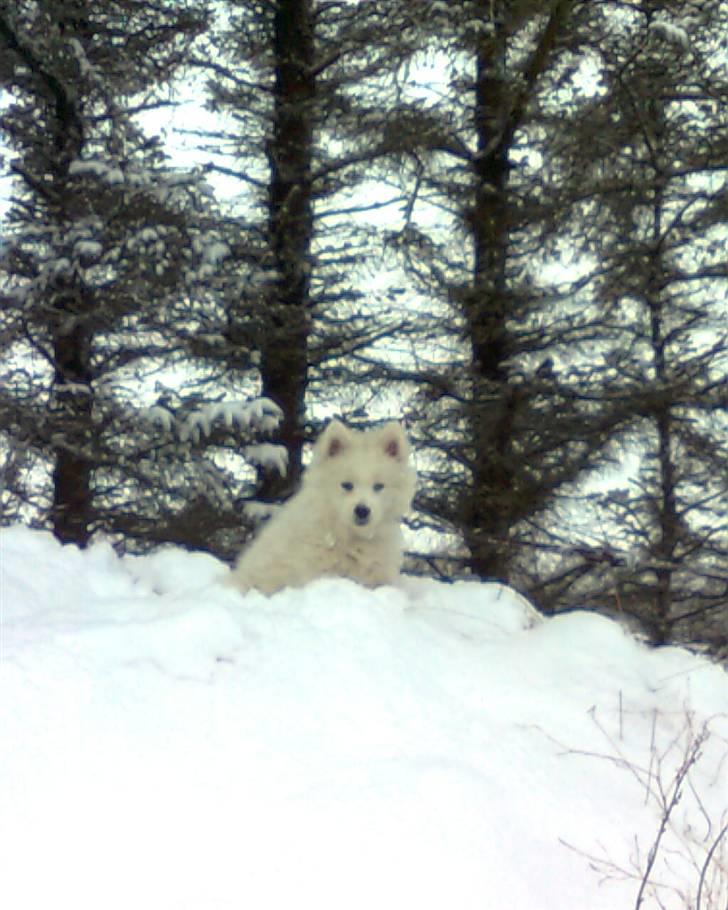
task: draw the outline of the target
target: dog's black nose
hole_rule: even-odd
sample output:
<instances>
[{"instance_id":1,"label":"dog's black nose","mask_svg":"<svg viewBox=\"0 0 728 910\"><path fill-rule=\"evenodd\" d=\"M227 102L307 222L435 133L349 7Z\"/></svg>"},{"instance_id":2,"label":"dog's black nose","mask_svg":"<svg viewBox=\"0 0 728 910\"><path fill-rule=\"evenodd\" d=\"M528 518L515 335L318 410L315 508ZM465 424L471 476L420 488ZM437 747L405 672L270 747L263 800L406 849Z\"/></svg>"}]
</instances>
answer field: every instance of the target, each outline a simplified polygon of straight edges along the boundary
<instances>
[{"instance_id":1,"label":"dog's black nose","mask_svg":"<svg viewBox=\"0 0 728 910\"><path fill-rule=\"evenodd\" d=\"M354 515L357 524L364 524L368 522L370 514L370 508L363 504L358 504L354 509Z\"/></svg>"}]
</instances>

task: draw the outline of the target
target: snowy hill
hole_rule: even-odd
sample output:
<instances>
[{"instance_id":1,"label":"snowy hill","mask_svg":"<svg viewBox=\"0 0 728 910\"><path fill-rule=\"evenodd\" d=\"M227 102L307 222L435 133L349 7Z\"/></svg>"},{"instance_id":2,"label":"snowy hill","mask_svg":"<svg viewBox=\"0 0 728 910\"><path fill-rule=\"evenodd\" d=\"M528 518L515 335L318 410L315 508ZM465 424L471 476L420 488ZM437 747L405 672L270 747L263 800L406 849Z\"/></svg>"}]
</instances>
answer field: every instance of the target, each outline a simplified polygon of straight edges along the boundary
<instances>
[{"instance_id":1,"label":"snowy hill","mask_svg":"<svg viewBox=\"0 0 728 910\"><path fill-rule=\"evenodd\" d=\"M268 598L239 594L218 584L225 568L210 557L170 549L145 558L118 558L106 544L83 551L58 545L50 535L15 527L0 532L2 630L0 675L0 901L7 910L231 910L237 908L528 910L612 910L635 907L646 865L678 778L685 778L660 842L642 907L695 907L724 909L728 900L728 838L717 839L728 818L728 678L722 669L679 649L646 650L613 622L585 612L544 620L517 594L496 585L404 580L402 589L368 590L333 579ZM711 735L698 746L706 721Z\"/></svg>"}]
</instances>

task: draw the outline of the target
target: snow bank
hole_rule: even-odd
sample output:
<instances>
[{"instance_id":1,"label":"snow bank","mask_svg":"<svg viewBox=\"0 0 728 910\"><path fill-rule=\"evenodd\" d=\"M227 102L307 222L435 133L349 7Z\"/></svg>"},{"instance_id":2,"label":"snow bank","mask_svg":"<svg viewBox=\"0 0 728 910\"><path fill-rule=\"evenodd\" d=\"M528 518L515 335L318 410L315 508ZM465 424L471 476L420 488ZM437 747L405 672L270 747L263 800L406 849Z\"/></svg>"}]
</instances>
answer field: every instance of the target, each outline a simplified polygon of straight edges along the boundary
<instances>
[{"instance_id":1,"label":"snow bank","mask_svg":"<svg viewBox=\"0 0 728 910\"><path fill-rule=\"evenodd\" d=\"M81 552L42 533L15 528L0 532L2 630L0 642L0 901L13 910L72 906L76 910L221 910L225 908L514 908L610 910L633 906L646 856L660 824L660 806L652 794L669 785L704 721L713 728L668 827L653 875L665 907L682 907L679 891L694 897L700 866L728 808L728 679L722 670L677 648L649 652L612 621L583 612L544 621L520 596L500 586L405 579L401 589L366 590L344 580L326 580L268 598L253 593L244 597L220 584L226 568L210 557L169 548L149 557L119 559L106 544Z\"/></svg>"}]
</instances>

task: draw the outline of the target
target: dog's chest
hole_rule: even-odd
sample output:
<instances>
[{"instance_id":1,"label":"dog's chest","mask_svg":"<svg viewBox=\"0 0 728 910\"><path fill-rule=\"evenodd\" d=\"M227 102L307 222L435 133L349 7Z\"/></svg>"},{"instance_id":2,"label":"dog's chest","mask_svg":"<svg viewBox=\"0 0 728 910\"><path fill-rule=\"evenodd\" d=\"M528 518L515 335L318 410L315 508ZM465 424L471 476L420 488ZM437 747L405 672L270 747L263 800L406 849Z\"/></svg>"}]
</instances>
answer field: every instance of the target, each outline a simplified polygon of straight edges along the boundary
<instances>
[{"instance_id":1,"label":"dog's chest","mask_svg":"<svg viewBox=\"0 0 728 910\"><path fill-rule=\"evenodd\" d=\"M391 554L382 551L390 549L383 541L351 540L342 541L332 534L327 536L326 543L330 564L329 570L333 574L349 578L364 584L379 584L389 581Z\"/></svg>"}]
</instances>

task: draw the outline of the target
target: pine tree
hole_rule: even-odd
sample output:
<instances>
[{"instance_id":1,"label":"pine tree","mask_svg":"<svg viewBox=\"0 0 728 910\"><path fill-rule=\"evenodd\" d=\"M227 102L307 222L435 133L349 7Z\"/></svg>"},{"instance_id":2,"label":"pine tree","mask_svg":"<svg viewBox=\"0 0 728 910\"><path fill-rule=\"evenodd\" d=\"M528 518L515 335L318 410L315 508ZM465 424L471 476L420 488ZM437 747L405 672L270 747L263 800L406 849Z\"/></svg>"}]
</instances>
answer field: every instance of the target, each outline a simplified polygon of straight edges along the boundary
<instances>
[{"instance_id":1,"label":"pine tree","mask_svg":"<svg viewBox=\"0 0 728 910\"><path fill-rule=\"evenodd\" d=\"M399 3L367 1L355 4L333 4L319 0L279 0L269 3L229 2L225 5L225 19L211 40L223 56L198 59L198 64L209 73L211 105L229 124L215 136L201 137L215 160L211 166L242 181L237 213L246 230L257 231L260 242L256 307L242 312L226 329L228 337L248 340L261 350L260 379L262 393L280 406L284 414L278 439L289 452L289 472L284 481L263 476L259 492L262 500L280 497L294 487L301 469L303 444L310 435L313 413L362 409L362 384L382 358L376 346L396 333L411 329L409 317L392 305L386 290L379 299L360 290L366 267L379 252L375 228L365 220L367 212L391 203L377 186L375 200L362 198L376 162L392 157L401 149L401 139L391 129L384 100L395 93L391 75L412 50L406 36L415 29Z\"/></svg>"},{"instance_id":2,"label":"pine tree","mask_svg":"<svg viewBox=\"0 0 728 910\"><path fill-rule=\"evenodd\" d=\"M579 4L568 2L468 2L422 5L423 49L429 49L446 74L438 90L405 100L399 120L409 124L409 204L404 228L392 238L422 294L437 302L429 363L424 359L415 382L420 390L412 405L420 444L431 468L420 503L433 530L463 539L462 563L477 575L531 584L521 571L540 544L533 530L560 490L599 462L610 433L623 418L620 402L601 396L603 372L593 367L585 353L599 331L595 309L584 306L566 266L557 269L567 229L568 200L582 185L565 183L565 173L556 167L563 132L578 109L578 84L582 37L573 31L572 19Z\"/></svg>"},{"instance_id":3,"label":"pine tree","mask_svg":"<svg viewBox=\"0 0 728 910\"><path fill-rule=\"evenodd\" d=\"M85 545L98 528L140 540L180 539L184 515L195 509L199 528L194 538L212 545L213 531L202 518L224 524L213 508L201 509L199 486L220 487L231 468L200 459L200 428L207 430L216 414L220 426L242 423L269 429L276 419L272 408L218 405L216 412L200 395L166 401L164 370L187 371L185 393L196 384L188 368L197 348L208 343L204 330L209 311L218 304L229 240L211 208L202 175L186 175L169 166L156 139L141 134L135 116L164 102L158 91L186 60L191 45L206 28L208 12L204 3L143 3L121 0L101 5L51 0L44 3L0 3L0 37L6 57L0 74L11 99L0 124L14 152L10 167L16 179L1 262L3 372L0 396L9 489L4 490L4 509L52 526L60 540ZM25 485L18 467L22 462L32 476ZM156 381L160 386L160 401L150 396ZM24 508L17 501L25 495L31 497Z\"/></svg>"},{"instance_id":4,"label":"pine tree","mask_svg":"<svg viewBox=\"0 0 728 910\"><path fill-rule=\"evenodd\" d=\"M646 1L629 6L605 3L589 11L588 24L601 75L599 93L580 121L574 159L584 181L583 234L599 263L596 284L608 330L601 350L611 363L613 387L619 388L632 413L620 449L639 459L634 478L625 477L617 489L591 495L590 509L611 539L602 548L604 559L595 559L598 547L591 548L592 567L569 598L616 604L637 617L655 642L681 638L721 641L728 602L726 495L725 418L728 345L725 302L728 279L724 251L728 134L728 81L720 61L728 31L728 5L722 2L662 4ZM565 562L579 574L573 557Z\"/></svg>"}]
</instances>

